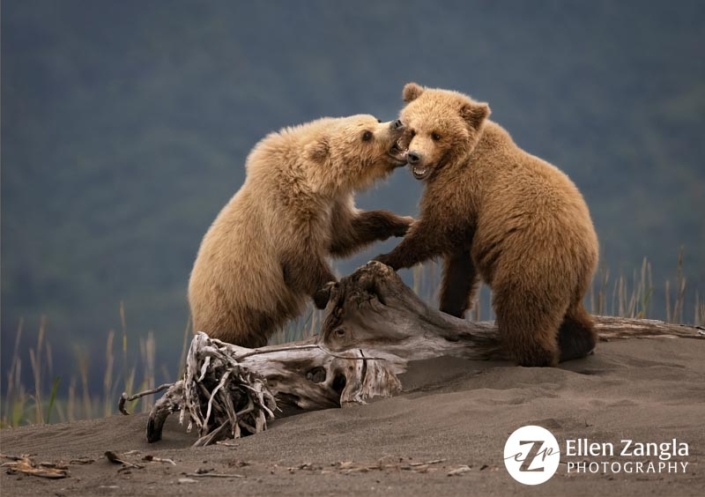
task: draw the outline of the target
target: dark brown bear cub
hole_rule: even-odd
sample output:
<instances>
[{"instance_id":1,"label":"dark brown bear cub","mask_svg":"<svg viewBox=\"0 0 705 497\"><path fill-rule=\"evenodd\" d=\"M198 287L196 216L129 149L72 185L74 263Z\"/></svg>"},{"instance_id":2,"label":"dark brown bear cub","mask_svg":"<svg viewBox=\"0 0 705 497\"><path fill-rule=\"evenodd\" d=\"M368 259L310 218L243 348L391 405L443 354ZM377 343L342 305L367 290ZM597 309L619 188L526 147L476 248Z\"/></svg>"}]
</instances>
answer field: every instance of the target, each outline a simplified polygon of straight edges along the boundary
<instances>
[{"instance_id":1,"label":"dark brown bear cub","mask_svg":"<svg viewBox=\"0 0 705 497\"><path fill-rule=\"evenodd\" d=\"M502 127L488 119L490 108L458 92L424 88L409 82L402 95L406 105L400 113L407 130L409 145L407 158L414 177L425 182L425 191L421 201L421 218L393 251L376 259L396 269L409 267L438 256L444 256L444 272L440 301L441 311L460 317L469 309L480 278L492 288L493 305L501 338L518 363L525 366L552 366L562 361L586 356L595 348L596 338L593 323L582 302L593 276L598 258L598 242L586 203L577 188L565 174L552 165L520 149Z\"/></svg>"}]
</instances>

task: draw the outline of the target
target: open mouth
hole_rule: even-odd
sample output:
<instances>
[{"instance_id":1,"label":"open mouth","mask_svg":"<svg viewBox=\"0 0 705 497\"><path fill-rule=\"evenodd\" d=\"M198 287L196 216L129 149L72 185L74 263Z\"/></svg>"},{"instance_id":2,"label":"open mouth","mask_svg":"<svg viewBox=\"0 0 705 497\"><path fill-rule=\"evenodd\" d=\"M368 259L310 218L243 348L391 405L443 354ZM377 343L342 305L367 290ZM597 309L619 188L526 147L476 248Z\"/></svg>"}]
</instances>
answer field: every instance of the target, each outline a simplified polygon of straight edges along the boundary
<instances>
[{"instance_id":1,"label":"open mouth","mask_svg":"<svg viewBox=\"0 0 705 497\"><path fill-rule=\"evenodd\" d=\"M430 166L425 166L413 165L415 166L410 165L411 172L416 180L422 180L429 176L430 172L432 170Z\"/></svg>"},{"instance_id":2,"label":"open mouth","mask_svg":"<svg viewBox=\"0 0 705 497\"><path fill-rule=\"evenodd\" d=\"M398 143L395 142L392 146L387 155L393 160L395 167L399 167L405 165L407 162L407 151L399 147Z\"/></svg>"}]
</instances>

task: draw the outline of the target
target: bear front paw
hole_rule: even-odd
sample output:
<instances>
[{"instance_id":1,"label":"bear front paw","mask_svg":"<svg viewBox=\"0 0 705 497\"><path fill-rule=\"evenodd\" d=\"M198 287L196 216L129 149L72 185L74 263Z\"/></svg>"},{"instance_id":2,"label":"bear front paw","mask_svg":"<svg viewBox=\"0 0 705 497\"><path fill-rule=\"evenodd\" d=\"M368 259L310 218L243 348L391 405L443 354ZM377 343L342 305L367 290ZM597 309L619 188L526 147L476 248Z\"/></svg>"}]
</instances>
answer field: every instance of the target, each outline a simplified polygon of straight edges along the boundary
<instances>
[{"instance_id":1,"label":"bear front paw","mask_svg":"<svg viewBox=\"0 0 705 497\"><path fill-rule=\"evenodd\" d=\"M334 281L329 282L316 292L313 296L314 304L317 308L322 310L325 309L330 298L332 289L334 288L337 283Z\"/></svg>"},{"instance_id":2,"label":"bear front paw","mask_svg":"<svg viewBox=\"0 0 705 497\"><path fill-rule=\"evenodd\" d=\"M402 237L406 235L411 227L415 221L414 217L409 216L399 217L399 223L396 227L393 233L394 237Z\"/></svg>"}]
</instances>

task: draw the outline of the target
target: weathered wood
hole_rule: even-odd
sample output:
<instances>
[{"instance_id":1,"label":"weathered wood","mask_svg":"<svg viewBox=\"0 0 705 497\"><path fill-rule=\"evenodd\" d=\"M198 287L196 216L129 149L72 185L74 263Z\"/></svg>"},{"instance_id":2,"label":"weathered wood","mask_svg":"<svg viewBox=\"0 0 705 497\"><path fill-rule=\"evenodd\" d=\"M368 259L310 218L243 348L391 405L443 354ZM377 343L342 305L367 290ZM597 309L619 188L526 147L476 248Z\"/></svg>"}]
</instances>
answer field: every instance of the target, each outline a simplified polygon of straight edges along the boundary
<instances>
[{"instance_id":1,"label":"weathered wood","mask_svg":"<svg viewBox=\"0 0 705 497\"><path fill-rule=\"evenodd\" d=\"M609 341L615 339L642 338L681 338L700 339L705 338L705 327L668 323L662 321L642 319L613 317L611 316L594 316L596 327L601 341Z\"/></svg>"},{"instance_id":2,"label":"weathered wood","mask_svg":"<svg viewBox=\"0 0 705 497\"><path fill-rule=\"evenodd\" d=\"M494 324L485 322L472 322L453 317L428 306L411 290L391 268L378 262L370 262L339 282L332 289L321 332L321 342L327 349L336 352L357 348L393 355L407 360L417 360L446 355L453 355L482 360L507 360L508 356L500 345Z\"/></svg>"},{"instance_id":3,"label":"weathered wood","mask_svg":"<svg viewBox=\"0 0 705 497\"><path fill-rule=\"evenodd\" d=\"M189 347L185 377L171 386L163 397L154 406L149 416L146 435L149 442L160 441L164 422L171 413L180 411L182 423L185 416L189 415L189 431L194 423L198 429L200 437L195 446L212 444L223 438L240 437L243 433L254 434L266 429L267 419L274 417L274 411L286 407L313 410L364 403L366 399L393 395L402 389L397 375L405 370L406 362L398 357L374 358L359 349L334 354L317 343L318 337L303 342L281 346L271 346L253 350L211 339L205 333L197 333Z\"/></svg>"},{"instance_id":4,"label":"weathered wood","mask_svg":"<svg viewBox=\"0 0 705 497\"><path fill-rule=\"evenodd\" d=\"M481 360L507 360L508 356L501 344L495 324L491 322L475 322L459 319L441 312L425 304L401 279L392 269L378 262L370 262L342 280L332 290L322 329L322 342L330 351L341 351L353 348L360 348L393 354L408 360L415 360L446 355L451 355ZM602 341L617 339L666 337L675 338L703 338L705 330L697 327L665 323L660 321L602 316L595 316L596 328Z\"/></svg>"},{"instance_id":5,"label":"weathered wood","mask_svg":"<svg viewBox=\"0 0 705 497\"><path fill-rule=\"evenodd\" d=\"M150 414L146 438L152 442L160 439L164 422L169 414L180 410L182 422L186 414L198 428L200 437L195 445L206 445L227 437L238 437L245 433L257 433L263 430L275 411L285 406L311 410L360 404L371 398L395 395L402 389L397 374L404 372L408 361L448 355L478 360L508 360L494 324L487 322L473 322L454 318L428 306L389 267L377 262L370 262L333 286L324 319L321 335L301 342L252 350L219 341L199 332L193 339L187 359L187 370L184 379L174 384L156 404ZM634 338L705 338L705 332L702 328L664 323L659 321L597 316L596 325L602 340Z\"/></svg>"}]
</instances>

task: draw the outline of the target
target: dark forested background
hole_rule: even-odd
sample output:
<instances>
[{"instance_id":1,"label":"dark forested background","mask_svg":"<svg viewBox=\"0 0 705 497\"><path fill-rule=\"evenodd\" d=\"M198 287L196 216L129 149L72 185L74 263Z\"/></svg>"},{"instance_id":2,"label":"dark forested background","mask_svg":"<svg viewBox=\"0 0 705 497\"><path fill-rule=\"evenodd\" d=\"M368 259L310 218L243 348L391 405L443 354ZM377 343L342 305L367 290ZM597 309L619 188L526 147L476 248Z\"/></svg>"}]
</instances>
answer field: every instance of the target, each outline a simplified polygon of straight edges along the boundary
<instances>
[{"instance_id":1,"label":"dark forested background","mask_svg":"<svg viewBox=\"0 0 705 497\"><path fill-rule=\"evenodd\" d=\"M176 363L187 315L186 284L200 239L217 212L243 182L245 155L270 130L324 116L372 113L385 120L394 118L401 106L400 93L406 81L459 90L490 103L494 119L506 127L521 147L563 168L584 192L601 240L602 262L613 274L631 274L647 255L654 267L653 317L663 317L663 283L675 276L679 249L683 246L690 308L697 288L705 291L705 4L701 1L403 1L143 1L3 0L2 13L2 357L6 365L21 316L31 337L44 314L55 363L71 358L76 344L100 352L109 329L120 329L119 302L124 301L129 332L136 336L154 330L163 362ZM359 196L359 205L415 215L421 187L402 169L385 184ZM383 249L379 245L338 267L344 274Z\"/></svg>"}]
</instances>

